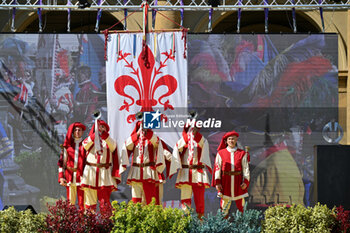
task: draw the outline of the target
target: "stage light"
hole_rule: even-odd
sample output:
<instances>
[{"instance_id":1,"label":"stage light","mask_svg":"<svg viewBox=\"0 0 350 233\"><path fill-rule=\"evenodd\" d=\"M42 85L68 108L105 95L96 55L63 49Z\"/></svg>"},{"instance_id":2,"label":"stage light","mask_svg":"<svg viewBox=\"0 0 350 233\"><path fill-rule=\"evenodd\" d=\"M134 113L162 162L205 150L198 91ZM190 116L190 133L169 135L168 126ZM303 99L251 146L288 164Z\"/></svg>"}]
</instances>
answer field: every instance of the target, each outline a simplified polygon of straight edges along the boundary
<instances>
[{"instance_id":1,"label":"stage light","mask_svg":"<svg viewBox=\"0 0 350 233\"><path fill-rule=\"evenodd\" d=\"M91 6L91 4L86 0L79 0L79 7L77 8L83 9Z\"/></svg>"},{"instance_id":2,"label":"stage light","mask_svg":"<svg viewBox=\"0 0 350 233\"><path fill-rule=\"evenodd\" d=\"M208 0L208 4L213 7L218 7L216 6L220 5L220 0Z\"/></svg>"}]
</instances>

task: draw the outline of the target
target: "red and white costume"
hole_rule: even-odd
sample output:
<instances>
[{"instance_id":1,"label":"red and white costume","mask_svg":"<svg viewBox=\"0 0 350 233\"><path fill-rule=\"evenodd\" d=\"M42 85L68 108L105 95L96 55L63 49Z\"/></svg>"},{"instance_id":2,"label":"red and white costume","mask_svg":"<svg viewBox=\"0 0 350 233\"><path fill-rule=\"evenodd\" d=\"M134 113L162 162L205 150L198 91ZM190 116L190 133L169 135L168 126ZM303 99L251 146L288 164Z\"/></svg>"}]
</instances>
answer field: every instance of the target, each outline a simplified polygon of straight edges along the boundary
<instances>
[{"instance_id":1,"label":"red and white costume","mask_svg":"<svg viewBox=\"0 0 350 233\"><path fill-rule=\"evenodd\" d=\"M249 164L250 158L249 153L236 147L234 148L226 147L225 142L226 139L231 136L239 136L237 132L233 131L225 134L218 149L218 152L216 156L214 168L212 184L214 187L219 184L221 184L222 188L221 192L222 196L220 206L225 212L227 214L229 210L232 199L235 201L238 209L243 213L244 198L248 196L248 189L250 181L250 177ZM243 190L240 185L244 182L248 186Z\"/></svg>"},{"instance_id":2,"label":"red and white costume","mask_svg":"<svg viewBox=\"0 0 350 233\"><path fill-rule=\"evenodd\" d=\"M192 128L189 129L185 128L183 132L182 137L176 144L173 151L173 156L170 168L170 177L179 169L175 187L181 189L181 201L183 209L186 209L186 205L190 207L191 203L192 191L193 193L196 207L196 211L200 217L204 214L205 207L204 200L204 194L205 188L210 188L210 183L205 167L211 172L211 163L209 153L209 147L208 142L198 131L194 133Z\"/></svg>"},{"instance_id":3,"label":"red and white costume","mask_svg":"<svg viewBox=\"0 0 350 233\"><path fill-rule=\"evenodd\" d=\"M66 187L67 191L67 198L73 206L74 205L78 196L78 204L80 209L84 209L84 193L80 186L82 173L84 168L85 162L85 151L82 145L82 138L76 139L73 136L74 129L77 127L81 128L83 131L87 128L79 122L75 122L69 126L67 134L63 145L63 149L58 162L59 171L58 176L58 181L63 178L67 181Z\"/></svg>"},{"instance_id":4,"label":"red and white costume","mask_svg":"<svg viewBox=\"0 0 350 233\"><path fill-rule=\"evenodd\" d=\"M129 165L128 159L132 154L131 165L127 180L127 184L131 186L132 192L132 202L142 202L142 199L146 200L147 205L151 202L153 197L156 199L156 203L159 204L159 197L158 186L162 181L160 178L159 174L163 172L165 168L162 143L160 143L159 137L154 134L153 131L148 129L145 133L142 129L137 136L137 134L143 122L139 121L136 126L131 135L124 144L122 149L121 162L125 170L127 165Z\"/></svg>"},{"instance_id":5,"label":"red and white costume","mask_svg":"<svg viewBox=\"0 0 350 233\"><path fill-rule=\"evenodd\" d=\"M100 209L102 204L110 206L110 198L111 192L117 190L117 185L120 181L119 168L118 153L117 146L113 139L108 135L109 127L103 120L98 120L98 123L103 125L107 128L107 132L102 133L101 135L97 135L94 131L94 126L92 129L88 138L83 141L83 145L87 152L86 163L82 179L82 187L84 188L85 196L85 203L86 207L95 210L98 200L100 204ZM95 140L96 137L100 137L100 139ZM97 150L99 146L101 150Z\"/></svg>"}]
</instances>

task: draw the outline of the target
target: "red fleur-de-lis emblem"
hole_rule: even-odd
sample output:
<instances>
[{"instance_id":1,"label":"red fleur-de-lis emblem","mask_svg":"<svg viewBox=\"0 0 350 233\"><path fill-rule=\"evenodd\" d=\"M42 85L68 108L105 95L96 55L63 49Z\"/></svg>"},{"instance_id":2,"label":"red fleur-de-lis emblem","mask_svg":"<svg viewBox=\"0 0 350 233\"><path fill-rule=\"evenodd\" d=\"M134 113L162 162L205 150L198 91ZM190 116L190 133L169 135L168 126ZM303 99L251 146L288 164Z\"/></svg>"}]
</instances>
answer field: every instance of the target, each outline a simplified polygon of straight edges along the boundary
<instances>
[{"instance_id":1,"label":"red fleur-de-lis emblem","mask_svg":"<svg viewBox=\"0 0 350 233\"><path fill-rule=\"evenodd\" d=\"M176 91L178 84L177 80L173 76L169 74L161 76L162 74L162 69L167 66L166 63L169 59L175 61L175 57L172 50L162 53L165 57L164 61L161 61L158 68L155 65L155 59L153 53L146 44L138 57L138 68L136 68L132 61L130 62L127 58L132 54L128 53L123 53L122 49L119 52L117 62L124 61L126 68L130 68L130 75L122 75L117 78L114 84L114 88L117 93L125 98L122 106L118 109L121 111L125 110L129 113L129 108L136 103L138 106L142 106L140 111L153 111L153 107L158 104L163 105L164 111L168 109L174 110L174 107L170 103L169 99L164 99L171 95ZM138 98L135 102L135 98L124 91L127 86L135 88L138 94ZM156 99L155 98L155 91L162 86L166 86L168 90ZM135 114L131 114L127 117L127 121L130 123L135 120Z\"/></svg>"},{"instance_id":2,"label":"red fleur-de-lis emblem","mask_svg":"<svg viewBox=\"0 0 350 233\"><path fill-rule=\"evenodd\" d=\"M214 171L219 171L220 170L220 166L216 163L215 162L215 167Z\"/></svg>"}]
</instances>

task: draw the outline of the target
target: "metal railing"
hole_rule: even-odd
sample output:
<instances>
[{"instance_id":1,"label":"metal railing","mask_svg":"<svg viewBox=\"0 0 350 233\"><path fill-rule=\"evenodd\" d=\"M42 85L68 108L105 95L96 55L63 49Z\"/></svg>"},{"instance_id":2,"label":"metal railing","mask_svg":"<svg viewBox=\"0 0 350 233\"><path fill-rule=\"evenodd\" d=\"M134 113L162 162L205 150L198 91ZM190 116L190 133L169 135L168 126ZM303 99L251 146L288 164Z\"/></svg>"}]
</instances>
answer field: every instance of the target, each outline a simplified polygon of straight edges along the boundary
<instances>
[{"instance_id":1,"label":"metal railing","mask_svg":"<svg viewBox=\"0 0 350 233\"><path fill-rule=\"evenodd\" d=\"M270 0L266 1L262 0L221 0L218 7L213 8L214 11L235 11L239 9L253 11L260 11L266 8L270 10L290 10L294 8L297 10L317 10L321 7L325 10L345 10L350 8L350 0L343 1L317 0ZM79 3L77 0L73 0L72 4L68 4L68 1L56 0L42 0L40 5L40 0L0 0L0 10L5 10L14 8L22 10L35 10L40 7L42 10L59 11L70 9L76 11L96 11L100 9L108 11L118 11L126 9L133 11L142 11L141 7L142 1L138 0L101 0L99 5L99 0L89 0L92 6L84 9L78 9ZM172 1L168 0L161 1L152 0L154 1L149 1L150 9L154 9L168 11L180 10L182 9L186 11L208 11L212 7L208 4L208 0L176 0ZM162 5L156 4L157 3L162 2Z\"/></svg>"}]
</instances>

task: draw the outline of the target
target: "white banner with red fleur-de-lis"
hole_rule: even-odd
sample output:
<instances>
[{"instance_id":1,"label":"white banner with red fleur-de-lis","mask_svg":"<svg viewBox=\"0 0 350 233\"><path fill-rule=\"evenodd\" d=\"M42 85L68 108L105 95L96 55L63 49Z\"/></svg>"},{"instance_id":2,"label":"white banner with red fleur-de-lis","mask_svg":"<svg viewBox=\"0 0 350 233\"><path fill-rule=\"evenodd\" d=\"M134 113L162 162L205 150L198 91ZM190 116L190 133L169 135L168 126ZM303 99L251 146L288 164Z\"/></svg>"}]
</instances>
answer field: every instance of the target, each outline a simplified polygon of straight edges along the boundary
<instances>
[{"instance_id":1,"label":"white banner with red fleur-de-lis","mask_svg":"<svg viewBox=\"0 0 350 233\"><path fill-rule=\"evenodd\" d=\"M119 33L109 35L107 50L107 55L108 59L106 63L108 123L111 129L110 134L112 138L116 140L120 147L122 144L131 133L135 125L135 114L141 111L154 111L158 108L163 115L173 115L177 109L187 109L187 74L186 41L184 32L170 32L154 33L146 33L146 44L143 44L143 33ZM180 137L181 132L176 132L176 129L166 129L156 133L159 137L172 147Z\"/></svg>"}]
</instances>

